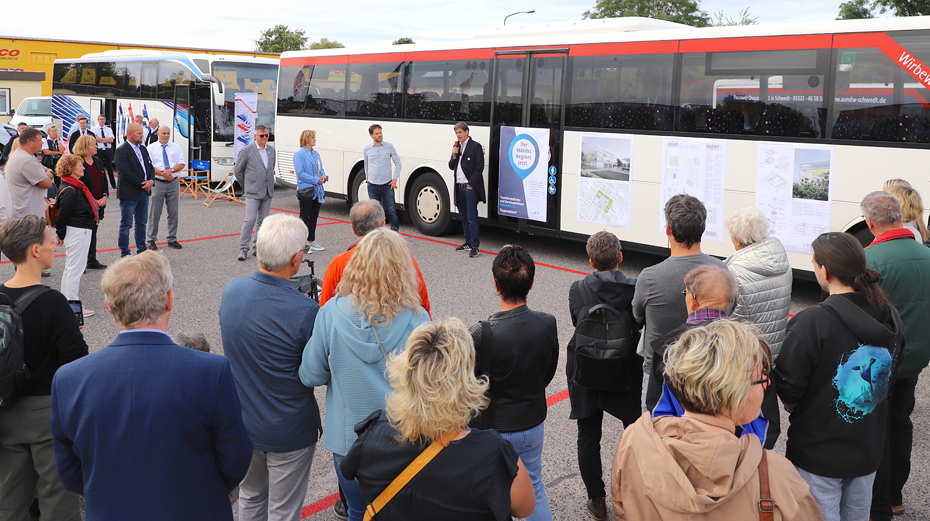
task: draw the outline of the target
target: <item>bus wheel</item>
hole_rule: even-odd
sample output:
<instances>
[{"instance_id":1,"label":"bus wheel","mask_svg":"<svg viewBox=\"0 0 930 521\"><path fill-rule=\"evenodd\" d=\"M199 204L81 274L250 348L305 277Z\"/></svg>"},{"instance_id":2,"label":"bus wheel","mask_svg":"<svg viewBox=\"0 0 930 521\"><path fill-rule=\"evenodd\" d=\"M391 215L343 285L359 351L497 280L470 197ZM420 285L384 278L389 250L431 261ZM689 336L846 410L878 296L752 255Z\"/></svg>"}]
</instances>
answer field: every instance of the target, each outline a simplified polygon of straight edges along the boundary
<instances>
[{"instance_id":1,"label":"bus wheel","mask_svg":"<svg viewBox=\"0 0 930 521\"><path fill-rule=\"evenodd\" d=\"M861 243L863 247L867 247L875 238L867 226L863 225L856 231L852 232L856 239Z\"/></svg>"},{"instance_id":2,"label":"bus wheel","mask_svg":"<svg viewBox=\"0 0 930 521\"><path fill-rule=\"evenodd\" d=\"M451 219L450 201L445 184L439 176L433 173L427 173L417 178L413 183L410 191L408 209L412 222L421 233L431 236L440 236L451 232L456 223Z\"/></svg>"},{"instance_id":3,"label":"bus wheel","mask_svg":"<svg viewBox=\"0 0 930 521\"><path fill-rule=\"evenodd\" d=\"M347 206L351 208L356 202L369 199L368 195L367 186L365 183L365 176L363 171L359 168L353 175L351 186L347 195Z\"/></svg>"}]
</instances>

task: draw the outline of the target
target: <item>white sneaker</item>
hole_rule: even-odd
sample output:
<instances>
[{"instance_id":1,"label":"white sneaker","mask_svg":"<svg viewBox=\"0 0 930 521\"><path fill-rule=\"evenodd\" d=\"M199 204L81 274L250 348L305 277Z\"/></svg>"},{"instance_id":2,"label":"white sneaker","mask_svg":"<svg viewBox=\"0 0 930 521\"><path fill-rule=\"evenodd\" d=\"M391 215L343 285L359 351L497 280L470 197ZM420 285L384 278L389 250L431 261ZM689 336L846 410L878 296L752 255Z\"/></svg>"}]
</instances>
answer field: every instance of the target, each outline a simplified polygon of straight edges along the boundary
<instances>
[{"instance_id":1,"label":"white sneaker","mask_svg":"<svg viewBox=\"0 0 930 521\"><path fill-rule=\"evenodd\" d=\"M91 309L87 308L83 308L83 317L90 317L94 315L95 311Z\"/></svg>"},{"instance_id":2,"label":"white sneaker","mask_svg":"<svg viewBox=\"0 0 930 521\"><path fill-rule=\"evenodd\" d=\"M325 247L314 241L309 244L309 249L312 250L317 251L321 251L325 250Z\"/></svg>"}]
</instances>

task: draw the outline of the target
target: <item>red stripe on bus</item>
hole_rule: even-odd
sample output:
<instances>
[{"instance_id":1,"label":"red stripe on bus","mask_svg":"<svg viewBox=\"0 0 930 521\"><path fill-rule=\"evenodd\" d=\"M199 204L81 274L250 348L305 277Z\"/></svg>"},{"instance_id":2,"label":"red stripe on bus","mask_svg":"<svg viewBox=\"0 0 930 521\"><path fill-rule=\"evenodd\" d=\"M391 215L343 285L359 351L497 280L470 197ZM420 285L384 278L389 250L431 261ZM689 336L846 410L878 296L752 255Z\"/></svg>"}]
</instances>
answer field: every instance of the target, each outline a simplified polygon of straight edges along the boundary
<instances>
[{"instance_id":1,"label":"red stripe on bus","mask_svg":"<svg viewBox=\"0 0 930 521\"><path fill-rule=\"evenodd\" d=\"M337 56L311 56L295 58L287 58L281 60L281 66L297 66L320 65L345 64L347 63L347 58L344 54Z\"/></svg>"},{"instance_id":2,"label":"red stripe on bus","mask_svg":"<svg viewBox=\"0 0 930 521\"><path fill-rule=\"evenodd\" d=\"M410 52L406 53L408 61L434 61L457 60L475 60L492 59L494 56L494 49L488 48L482 49L470 49L439 51L428 51Z\"/></svg>"},{"instance_id":3,"label":"red stripe on bus","mask_svg":"<svg viewBox=\"0 0 930 521\"><path fill-rule=\"evenodd\" d=\"M833 36L829 34L812 35L760 37L723 38L698 40L684 40L680 42L680 52L712 52L782 50L817 49L831 49Z\"/></svg>"},{"instance_id":4,"label":"red stripe on bus","mask_svg":"<svg viewBox=\"0 0 930 521\"><path fill-rule=\"evenodd\" d=\"M569 52L569 56L602 56L632 54L649 54L672 53L678 52L679 45L679 41L647 41L643 42L630 42L616 43L594 44L572 45Z\"/></svg>"},{"instance_id":5,"label":"red stripe on bus","mask_svg":"<svg viewBox=\"0 0 930 521\"><path fill-rule=\"evenodd\" d=\"M401 52L395 53L363 54L347 56L350 64L367 63L401 62L405 60L405 53Z\"/></svg>"}]
</instances>

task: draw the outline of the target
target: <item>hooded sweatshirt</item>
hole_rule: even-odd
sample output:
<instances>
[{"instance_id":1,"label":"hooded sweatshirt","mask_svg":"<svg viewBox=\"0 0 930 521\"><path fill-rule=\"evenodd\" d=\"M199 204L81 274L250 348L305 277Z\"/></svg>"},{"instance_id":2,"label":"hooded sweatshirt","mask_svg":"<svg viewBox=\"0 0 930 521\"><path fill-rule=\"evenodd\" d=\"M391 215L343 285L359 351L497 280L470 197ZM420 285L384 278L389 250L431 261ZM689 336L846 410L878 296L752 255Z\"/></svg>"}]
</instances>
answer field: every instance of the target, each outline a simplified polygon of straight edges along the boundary
<instances>
[{"instance_id":1,"label":"hooded sweatshirt","mask_svg":"<svg viewBox=\"0 0 930 521\"><path fill-rule=\"evenodd\" d=\"M300 380L308 387L327 385L324 432L324 447L337 455L345 456L356 437L354 427L372 412L386 407L386 396L392 389L387 379L385 358L372 330L371 322L353 306L354 298L337 295L321 308L316 318L312 335L305 348L299 371ZM429 316L422 307L403 311L387 323L377 319L377 333L387 357L394 351L402 351L411 332L421 324L429 321Z\"/></svg>"},{"instance_id":2,"label":"hooded sweatshirt","mask_svg":"<svg viewBox=\"0 0 930 521\"><path fill-rule=\"evenodd\" d=\"M647 412L632 426L623 433L613 461L611 492L614 516L618 520L747 520L759 518L758 502L761 496L759 469L763 448L753 434L739 438L723 430L703 425L689 418L667 417L654 418ZM773 451L766 451L771 498L775 501L774 519L802 521L823 519L807 484L788 460Z\"/></svg>"},{"instance_id":3,"label":"hooded sweatshirt","mask_svg":"<svg viewBox=\"0 0 930 521\"><path fill-rule=\"evenodd\" d=\"M789 321L787 335L772 375L778 396L787 404L798 404L789 417L786 457L798 467L816 475L834 478L860 477L876 471L881 459L887 422L887 393L897 375L904 353L904 328L897 310L890 304L885 311L869 308L861 292L830 295L824 302L806 309Z\"/></svg>"}]
</instances>

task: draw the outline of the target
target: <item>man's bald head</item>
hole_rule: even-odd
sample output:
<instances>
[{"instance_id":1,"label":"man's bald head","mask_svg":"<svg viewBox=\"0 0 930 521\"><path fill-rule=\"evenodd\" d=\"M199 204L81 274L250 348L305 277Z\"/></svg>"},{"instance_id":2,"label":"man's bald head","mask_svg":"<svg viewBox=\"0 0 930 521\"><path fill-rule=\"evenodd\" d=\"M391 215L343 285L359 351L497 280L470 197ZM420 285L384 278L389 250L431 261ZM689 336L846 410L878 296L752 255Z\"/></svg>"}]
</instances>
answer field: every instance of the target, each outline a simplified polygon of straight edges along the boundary
<instances>
[{"instance_id":1,"label":"man's bald head","mask_svg":"<svg viewBox=\"0 0 930 521\"><path fill-rule=\"evenodd\" d=\"M355 203L350 210L350 220L353 232L360 238L364 236L371 231L385 225L385 213L381 204L376 200L369 199Z\"/></svg>"},{"instance_id":2,"label":"man's bald head","mask_svg":"<svg viewBox=\"0 0 930 521\"><path fill-rule=\"evenodd\" d=\"M127 127L126 134L128 140L137 146L142 143L143 129L142 125L137 123L130 123Z\"/></svg>"},{"instance_id":3,"label":"man's bald head","mask_svg":"<svg viewBox=\"0 0 930 521\"><path fill-rule=\"evenodd\" d=\"M695 306L688 311L706 308L715 309L729 313L738 294L738 284L734 276L728 269L713 264L706 264L689 271L684 279L686 290L695 302Z\"/></svg>"}]
</instances>

